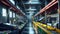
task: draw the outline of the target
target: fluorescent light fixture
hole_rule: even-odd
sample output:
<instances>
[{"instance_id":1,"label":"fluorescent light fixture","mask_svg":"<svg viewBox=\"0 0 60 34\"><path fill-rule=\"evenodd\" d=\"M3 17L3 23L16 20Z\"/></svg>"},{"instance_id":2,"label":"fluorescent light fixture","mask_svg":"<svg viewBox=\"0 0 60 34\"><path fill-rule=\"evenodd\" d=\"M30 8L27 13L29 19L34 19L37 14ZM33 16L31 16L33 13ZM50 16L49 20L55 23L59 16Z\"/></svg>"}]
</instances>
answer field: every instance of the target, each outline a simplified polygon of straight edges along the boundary
<instances>
[{"instance_id":1,"label":"fluorescent light fixture","mask_svg":"<svg viewBox=\"0 0 60 34\"><path fill-rule=\"evenodd\" d=\"M19 9L20 9L18 5L17 7Z\"/></svg>"},{"instance_id":2,"label":"fluorescent light fixture","mask_svg":"<svg viewBox=\"0 0 60 34\"><path fill-rule=\"evenodd\" d=\"M29 3L31 3L31 0L29 0Z\"/></svg>"},{"instance_id":3,"label":"fluorescent light fixture","mask_svg":"<svg viewBox=\"0 0 60 34\"><path fill-rule=\"evenodd\" d=\"M30 1L24 4L42 4L38 1L40 0L28 0Z\"/></svg>"},{"instance_id":4,"label":"fluorescent light fixture","mask_svg":"<svg viewBox=\"0 0 60 34\"><path fill-rule=\"evenodd\" d=\"M15 5L15 4L14 0L9 0L9 1Z\"/></svg>"},{"instance_id":5,"label":"fluorescent light fixture","mask_svg":"<svg viewBox=\"0 0 60 34\"><path fill-rule=\"evenodd\" d=\"M26 11L35 11L37 9L26 9Z\"/></svg>"},{"instance_id":6,"label":"fluorescent light fixture","mask_svg":"<svg viewBox=\"0 0 60 34\"><path fill-rule=\"evenodd\" d=\"M45 17L43 17L39 19L39 21L43 19Z\"/></svg>"},{"instance_id":7,"label":"fluorescent light fixture","mask_svg":"<svg viewBox=\"0 0 60 34\"><path fill-rule=\"evenodd\" d=\"M32 9L30 6L28 10L27 8L26 10L31 11L33 11L37 9Z\"/></svg>"}]
</instances>

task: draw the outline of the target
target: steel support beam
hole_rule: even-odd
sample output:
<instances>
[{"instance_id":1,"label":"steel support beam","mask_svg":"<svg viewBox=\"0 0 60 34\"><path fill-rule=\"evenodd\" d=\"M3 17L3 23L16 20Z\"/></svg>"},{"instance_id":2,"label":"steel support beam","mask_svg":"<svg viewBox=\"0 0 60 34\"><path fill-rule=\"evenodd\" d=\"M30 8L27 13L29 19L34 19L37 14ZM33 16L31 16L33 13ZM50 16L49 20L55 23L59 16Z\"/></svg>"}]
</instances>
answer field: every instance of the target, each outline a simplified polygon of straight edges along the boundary
<instances>
[{"instance_id":1,"label":"steel support beam","mask_svg":"<svg viewBox=\"0 0 60 34\"><path fill-rule=\"evenodd\" d=\"M45 10L45 22L47 25L47 12ZM45 0L45 7L47 4L47 0Z\"/></svg>"}]
</instances>

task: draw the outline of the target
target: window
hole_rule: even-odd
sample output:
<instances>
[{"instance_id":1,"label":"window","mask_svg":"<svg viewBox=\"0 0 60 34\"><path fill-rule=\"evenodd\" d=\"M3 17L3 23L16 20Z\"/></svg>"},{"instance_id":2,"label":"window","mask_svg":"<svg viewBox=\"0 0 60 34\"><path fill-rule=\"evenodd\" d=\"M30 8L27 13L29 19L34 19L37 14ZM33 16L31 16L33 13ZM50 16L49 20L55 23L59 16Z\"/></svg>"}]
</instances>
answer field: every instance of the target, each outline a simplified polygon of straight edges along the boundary
<instances>
[{"instance_id":1,"label":"window","mask_svg":"<svg viewBox=\"0 0 60 34\"><path fill-rule=\"evenodd\" d=\"M15 13L13 13L13 18L15 18Z\"/></svg>"},{"instance_id":2,"label":"window","mask_svg":"<svg viewBox=\"0 0 60 34\"><path fill-rule=\"evenodd\" d=\"M9 11L9 17L12 17L12 13L13 12Z\"/></svg>"},{"instance_id":3,"label":"window","mask_svg":"<svg viewBox=\"0 0 60 34\"><path fill-rule=\"evenodd\" d=\"M7 13L5 8L2 8L2 16L7 16Z\"/></svg>"},{"instance_id":4,"label":"window","mask_svg":"<svg viewBox=\"0 0 60 34\"><path fill-rule=\"evenodd\" d=\"M15 4L14 0L9 0L9 1L15 5Z\"/></svg>"}]
</instances>

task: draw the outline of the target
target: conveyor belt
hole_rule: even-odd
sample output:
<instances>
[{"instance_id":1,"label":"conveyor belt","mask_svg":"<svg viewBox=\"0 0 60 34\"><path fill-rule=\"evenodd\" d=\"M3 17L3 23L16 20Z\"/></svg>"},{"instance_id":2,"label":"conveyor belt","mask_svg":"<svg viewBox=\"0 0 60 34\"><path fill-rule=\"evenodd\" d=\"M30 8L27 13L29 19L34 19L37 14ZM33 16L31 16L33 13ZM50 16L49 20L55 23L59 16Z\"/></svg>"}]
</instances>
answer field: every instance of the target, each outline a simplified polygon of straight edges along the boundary
<instances>
[{"instance_id":1,"label":"conveyor belt","mask_svg":"<svg viewBox=\"0 0 60 34\"><path fill-rule=\"evenodd\" d=\"M56 28L50 27L52 26L46 26L48 25L44 24L38 22L34 22L35 25L44 30L47 34L51 33L52 34L60 34L60 30Z\"/></svg>"},{"instance_id":2,"label":"conveyor belt","mask_svg":"<svg viewBox=\"0 0 60 34\"><path fill-rule=\"evenodd\" d=\"M51 34L51 32L47 30L38 24L39 23L33 22L34 26L37 27L36 29L40 28L40 32L42 32L42 33L40 33L41 34L45 32L46 34ZM37 30L36 31L37 31ZM38 30L39 31L39 30ZM42 31L41 31L42 30ZM39 33L39 32L38 32Z\"/></svg>"}]
</instances>

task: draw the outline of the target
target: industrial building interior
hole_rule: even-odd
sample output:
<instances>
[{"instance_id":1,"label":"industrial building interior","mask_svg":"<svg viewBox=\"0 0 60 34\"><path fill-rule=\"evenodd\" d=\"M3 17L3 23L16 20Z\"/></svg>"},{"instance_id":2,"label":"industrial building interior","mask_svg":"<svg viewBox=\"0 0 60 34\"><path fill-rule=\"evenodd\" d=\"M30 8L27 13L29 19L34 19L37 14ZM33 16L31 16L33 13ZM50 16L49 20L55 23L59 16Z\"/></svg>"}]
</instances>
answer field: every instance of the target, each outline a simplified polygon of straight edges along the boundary
<instances>
[{"instance_id":1,"label":"industrial building interior","mask_svg":"<svg viewBox=\"0 0 60 34\"><path fill-rule=\"evenodd\" d=\"M60 0L0 0L0 34L60 34Z\"/></svg>"}]
</instances>

